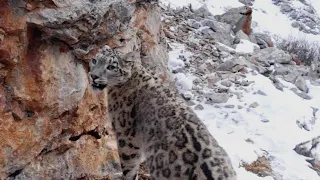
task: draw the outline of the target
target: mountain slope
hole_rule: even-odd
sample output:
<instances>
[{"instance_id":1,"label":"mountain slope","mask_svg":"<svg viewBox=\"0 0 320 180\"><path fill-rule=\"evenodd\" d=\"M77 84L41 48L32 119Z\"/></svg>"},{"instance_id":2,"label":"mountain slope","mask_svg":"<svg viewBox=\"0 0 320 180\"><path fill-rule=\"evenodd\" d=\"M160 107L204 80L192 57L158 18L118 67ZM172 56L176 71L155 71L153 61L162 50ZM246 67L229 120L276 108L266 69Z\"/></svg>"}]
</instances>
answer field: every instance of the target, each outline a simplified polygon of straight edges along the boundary
<instances>
[{"instance_id":1,"label":"mountain slope","mask_svg":"<svg viewBox=\"0 0 320 180\"><path fill-rule=\"evenodd\" d=\"M176 11L168 9L165 13L163 20L166 29L171 33L168 39L170 48L169 57L169 67L176 79L176 84L180 92L207 126L220 145L226 149L231 158L240 180L274 179L293 180L315 180L320 178L317 172L311 168L311 164L307 160L312 159L299 154L294 150L297 145L319 136L320 128L318 108L320 110L320 87L311 81L307 81L308 90L307 95L311 98L302 98L295 93L296 86L280 78L274 80L259 73L247 58L252 56L246 53L242 53L199 35L203 28L185 28L194 22L189 17L194 17L188 14L187 10L182 9ZM315 35L303 33L296 29L291 27L291 19L286 15L281 13L280 8L268 0L256 0L253 6L255 10L253 18L258 22L254 27L254 31L263 32L267 31L271 34L286 35L290 32L293 36L302 34L310 39L319 38ZM218 2L213 0L204 2L212 14L223 13L226 8L243 6L241 3L227 0ZM164 0L163 3L172 7L180 7L191 2L194 9L201 7L202 3L198 1L170 1ZM221 70L231 61L237 62L231 69ZM313 158L319 161L320 150L315 148ZM253 49L252 42L244 45L244 49ZM281 88L275 86L275 82L281 84ZM284 66L275 62L275 66ZM195 17L201 23L201 18ZM270 26L277 23L281 25Z\"/></svg>"}]
</instances>

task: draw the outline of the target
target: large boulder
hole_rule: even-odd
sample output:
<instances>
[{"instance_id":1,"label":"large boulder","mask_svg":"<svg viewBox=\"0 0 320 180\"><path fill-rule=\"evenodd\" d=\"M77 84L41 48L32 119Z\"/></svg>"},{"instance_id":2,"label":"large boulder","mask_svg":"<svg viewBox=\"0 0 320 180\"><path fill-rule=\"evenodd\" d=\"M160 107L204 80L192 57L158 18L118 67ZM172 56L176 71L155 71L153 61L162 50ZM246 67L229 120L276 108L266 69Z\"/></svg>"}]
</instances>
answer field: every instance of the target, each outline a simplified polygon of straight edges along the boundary
<instances>
[{"instance_id":1,"label":"large boulder","mask_svg":"<svg viewBox=\"0 0 320 180\"><path fill-rule=\"evenodd\" d=\"M275 64L274 66L274 70L272 73L272 74L285 80L286 81L291 83L295 85L298 89L304 93L308 93L309 91L308 85L307 85L305 77L309 74L307 68L305 68L298 66L294 65L290 65L284 64L286 65L279 64Z\"/></svg>"},{"instance_id":2,"label":"large boulder","mask_svg":"<svg viewBox=\"0 0 320 180\"><path fill-rule=\"evenodd\" d=\"M294 83L297 88L302 91L306 93L310 92L309 91L309 89L306 82L304 78L300 76L298 76L295 81Z\"/></svg>"},{"instance_id":3,"label":"large boulder","mask_svg":"<svg viewBox=\"0 0 320 180\"><path fill-rule=\"evenodd\" d=\"M225 24L230 24L232 27L236 25L236 23L244 16L240 13L242 13L246 11L246 7L244 5L243 7L233 8L232 8L223 14L221 15L216 15L215 18L216 19L220 22L227 23Z\"/></svg>"},{"instance_id":4,"label":"large boulder","mask_svg":"<svg viewBox=\"0 0 320 180\"><path fill-rule=\"evenodd\" d=\"M253 33L254 38L255 36L256 41L260 48L260 49L264 49L268 47L273 47L274 45L272 40L270 36L266 34L258 33Z\"/></svg>"},{"instance_id":5,"label":"large boulder","mask_svg":"<svg viewBox=\"0 0 320 180\"><path fill-rule=\"evenodd\" d=\"M268 48L267 48L256 51L255 52L252 57L255 61L272 64L276 63L285 64L289 64L292 60L291 55L282 50L278 49L274 47L270 47Z\"/></svg>"},{"instance_id":6,"label":"large boulder","mask_svg":"<svg viewBox=\"0 0 320 180\"><path fill-rule=\"evenodd\" d=\"M201 24L204 28L201 31L202 35L203 33L204 38L210 39L214 39L218 42L220 42L228 46L231 46L233 43L232 30L232 29L231 25L225 23L219 22L214 19L206 19L202 21ZM206 27L208 28L205 28Z\"/></svg>"}]
</instances>

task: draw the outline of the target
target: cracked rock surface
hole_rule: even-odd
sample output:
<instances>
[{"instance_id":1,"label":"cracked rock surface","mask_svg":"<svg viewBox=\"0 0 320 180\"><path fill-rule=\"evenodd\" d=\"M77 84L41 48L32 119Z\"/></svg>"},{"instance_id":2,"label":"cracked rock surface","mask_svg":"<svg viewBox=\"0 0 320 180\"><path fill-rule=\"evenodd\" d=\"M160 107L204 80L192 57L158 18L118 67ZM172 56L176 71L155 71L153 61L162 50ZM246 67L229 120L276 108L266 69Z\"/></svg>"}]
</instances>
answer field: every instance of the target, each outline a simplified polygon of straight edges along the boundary
<instances>
[{"instance_id":1,"label":"cracked rock surface","mask_svg":"<svg viewBox=\"0 0 320 180\"><path fill-rule=\"evenodd\" d=\"M107 90L100 93L93 92L89 84L87 76L88 68L88 61L100 47L107 45L124 53L134 50L140 51L143 65L152 69L169 81L170 77L165 75L166 69L167 54L160 21L159 8L154 3L119 0L47 0L41 1L25 0L2 0L0 4L0 179L45 179L49 177L53 179L116 179L121 173L115 138L109 121L107 117Z\"/></svg>"}]
</instances>

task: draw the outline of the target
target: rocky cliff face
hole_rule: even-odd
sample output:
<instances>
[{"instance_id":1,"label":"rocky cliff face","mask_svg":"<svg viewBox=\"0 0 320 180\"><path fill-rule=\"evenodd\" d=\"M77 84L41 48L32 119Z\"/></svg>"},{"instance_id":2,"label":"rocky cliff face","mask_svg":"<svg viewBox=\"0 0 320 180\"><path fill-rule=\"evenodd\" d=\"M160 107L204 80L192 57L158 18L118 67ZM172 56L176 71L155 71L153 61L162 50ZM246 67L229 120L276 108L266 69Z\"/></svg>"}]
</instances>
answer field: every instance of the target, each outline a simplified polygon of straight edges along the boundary
<instances>
[{"instance_id":1,"label":"rocky cliff face","mask_svg":"<svg viewBox=\"0 0 320 180\"><path fill-rule=\"evenodd\" d=\"M150 3L139 3L134 1L114 0L74 0L48 0L42 1L24 0L1 0L0 5L0 148L0 179L45 179L49 177L57 179L104 178L112 178L118 175L120 170L115 140L107 116L107 105L106 92L94 93L88 83L87 73L88 69L87 62L101 46L107 45L125 52L136 50L141 51L142 63L163 75L167 70L164 65L167 59L165 43L161 31L159 7Z\"/></svg>"}]
</instances>

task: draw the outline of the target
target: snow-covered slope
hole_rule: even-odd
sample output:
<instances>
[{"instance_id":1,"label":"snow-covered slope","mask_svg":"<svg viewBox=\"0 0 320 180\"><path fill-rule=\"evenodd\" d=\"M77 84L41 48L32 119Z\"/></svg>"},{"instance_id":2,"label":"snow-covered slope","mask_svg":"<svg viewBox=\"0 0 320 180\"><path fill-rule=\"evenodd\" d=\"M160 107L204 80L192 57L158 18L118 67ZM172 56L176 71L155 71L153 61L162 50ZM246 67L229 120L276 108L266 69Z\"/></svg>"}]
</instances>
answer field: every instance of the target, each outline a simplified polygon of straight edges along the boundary
<instances>
[{"instance_id":1,"label":"snow-covered slope","mask_svg":"<svg viewBox=\"0 0 320 180\"><path fill-rule=\"evenodd\" d=\"M316 10L319 15L320 15L320 1L316 0L310 0L311 3Z\"/></svg>"},{"instance_id":2,"label":"snow-covered slope","mask_svg":"<svg viewBox=\"0 0 320 180\"><path fill-rule=\"evenodd\" d=\"M216 82L217 87L223 89L228 89L228 92L233 95L226 103L207 103L207 101L198 97L198 87L204 95L212 91L208 84L199 86L198 73L210 63L208 62L199 65L190 63L192 58L195 54L187 49L187 46L183 43L179 43L174 40L168 43L172 50L169 53L169 68L175 72L176 84L181 94L188 95L192 100L192 106L197 114L204 122L222 147L226 149L232 160L233 165L236 169L239 180L270 180L274 179L279 180L316 180L320 179L319 175L311 168L305 156L300 155L294 151L295 146L303 142L308 141L320 135L320 115L317 109L320 109L320 86L314 86L308 80L307 84L309 88L308 95L313 99L307 100L297 96L291 89L296 86L280 79L280 83L284 85L283 91L278 90L270 79L251 69L237 80L239 82L248 82L242 86L232 82L228 87L220 81ZM290 35L295 36L303 36L312 40L320 40L320 36L302 33L298 29L291 27L292 22L288 16L281 13L280 8L272 3L272 0L255 0L253 7L254 11L253 20L256 22L253 28L257 32L265 32L283 37ZM190 2L194 8L200 7L205 3L210 11L214 15L221 14L232 7L238 7L244 5L235 0L210 0L206 1L194 0L162 0L162 3L176 7L187 6ZM260 177L246 170L242 164L250 164L260 157L266 157L270 163L271 168L273 172L271 176ZM245 51L252 52L252 43L243 43L240 51ZM310 0L310 1L320 13L320 3ZM212 74L205 74L201 79L209 79ZM184 67L189 70L183 71Z\"/></svg>"},{"instance_id":3,"label":"snow-covered slope","mask_svg":"<svg viewBox=\"0 0 320 180\"><path fill-rule=\"evenodd\" d=\"M292 27L293 20L287 15L282 13L280 7L274 4L272 0L255 0L252 7L253 9L253 28L254 32L260 32L269 33L272 35L277 35L283 38L290 36L301 37L306 38L310 40L315 40L320 41L320 35L307 34L302 32L297 28ZM245 5L236 0L181 0L162 0L161 2L166 5L170 5L173 7L179 7L186 6L191 4L195 9L205 4L213 15L219 15L223 13L228 9L243 6ZM320 1L316 0L305 0L314 6L312 8L316 9L320 17ZM299 8L303 8L303 4L298 0L297 0L292 3L295 9Z\"/></svg>"},{"instance_id":4,"label":"snow-covered slope","mask_svg":"<svg viewBox=\"0 0 320 180\"><path fill-rule=\"evenodd\" d=\"M251 73L241 80L254 81L250 86L241 88L234 86L230 88L233 93L239 92L244 96L239 99L235 96L224 103L217 105L213 105L207 104L203 101L198 103L203 106L204 110L194 110L197 114L205 123L214 137L218 140L219 144L226 149L232 160L234 166L237 170L239 180L274 179L270 177L261 178L249 172L245 171L243 167L239 167L242 162L251 163L256 160L259 156L265 156L272 159L272 168L279 179L290 180L317 180L319 177L316 172L309 168L304 156L298 154L293 150L296 145L320 135L320 122L312 127L313 131L306 131L298 127L297 122L306 122L307 124L315 118L313 115L313 108L320 108L320 87L309 84L310 90L310 94L314 98L311 100L304 100L291 91L292 84L282 81L286 88L282 91L277 90L269 79L259 74ZM175 75L179 89L182 94L192 94L192 83L195 78L192 74L185 74L179 73ZM190 54L190 52L185 51L182 44L169 44L174 48L169 54L169 68L174 69L178 67L171 65L176 64L184 65L183 61L178 59L179 56L189 57L184 54ZM258 103L258 107L252 108L253 103ZM319 113L316 113L316 118L319 118Z\"/></svg>"}]
</instances>

